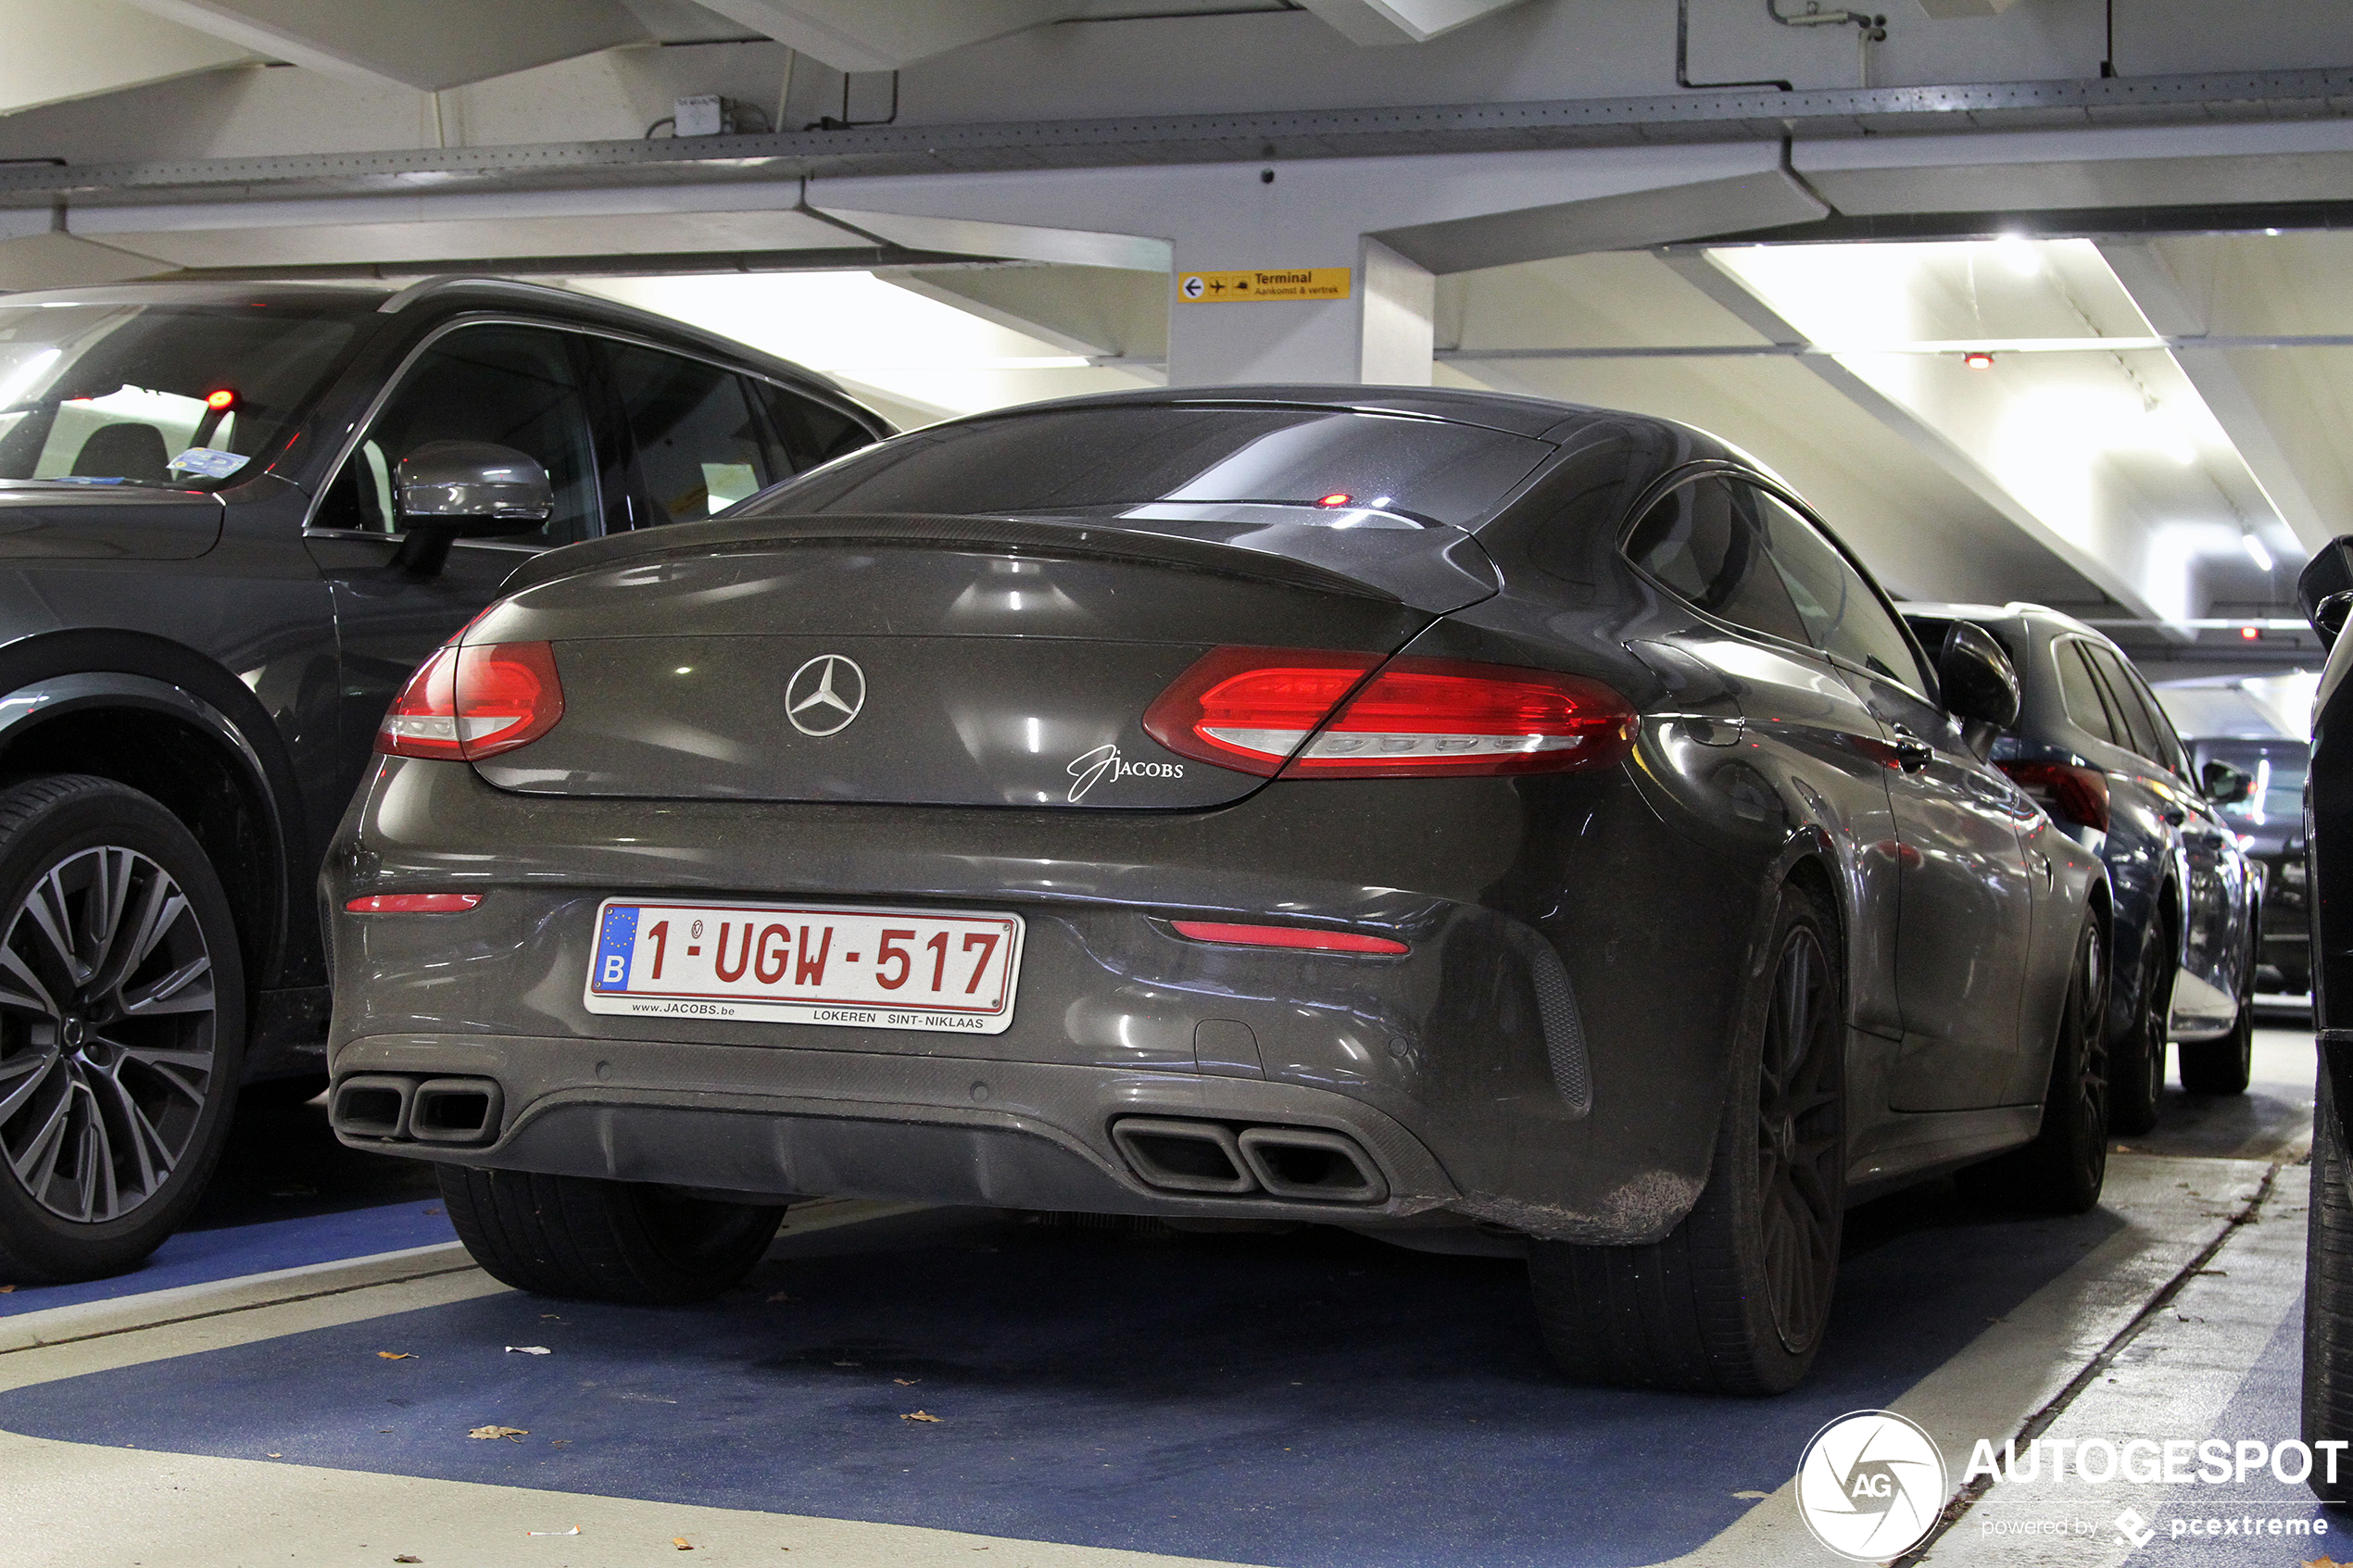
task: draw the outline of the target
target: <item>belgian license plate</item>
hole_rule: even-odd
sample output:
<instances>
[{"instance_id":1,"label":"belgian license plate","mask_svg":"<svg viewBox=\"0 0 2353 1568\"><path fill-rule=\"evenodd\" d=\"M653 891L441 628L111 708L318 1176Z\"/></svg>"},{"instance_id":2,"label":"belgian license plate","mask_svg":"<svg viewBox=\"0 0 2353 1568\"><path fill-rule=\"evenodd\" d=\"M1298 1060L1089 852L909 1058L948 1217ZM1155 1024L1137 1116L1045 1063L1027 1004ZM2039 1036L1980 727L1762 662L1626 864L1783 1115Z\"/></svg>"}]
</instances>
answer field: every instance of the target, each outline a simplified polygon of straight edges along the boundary
<instances>
[{"instance_id":1,"label":"belgian license plate","mask_svg":"<svg viewBox=\"0 0 2353 1568\"><path fill-rule=\"evenodd\" d=\"M1025 923L1019 915L828 907L662 903L609 900L601 905L584 1005L600 1014L685 1017L980 1034L1000 1034L1011 1025Z\"/></svg>"}]
</instances>

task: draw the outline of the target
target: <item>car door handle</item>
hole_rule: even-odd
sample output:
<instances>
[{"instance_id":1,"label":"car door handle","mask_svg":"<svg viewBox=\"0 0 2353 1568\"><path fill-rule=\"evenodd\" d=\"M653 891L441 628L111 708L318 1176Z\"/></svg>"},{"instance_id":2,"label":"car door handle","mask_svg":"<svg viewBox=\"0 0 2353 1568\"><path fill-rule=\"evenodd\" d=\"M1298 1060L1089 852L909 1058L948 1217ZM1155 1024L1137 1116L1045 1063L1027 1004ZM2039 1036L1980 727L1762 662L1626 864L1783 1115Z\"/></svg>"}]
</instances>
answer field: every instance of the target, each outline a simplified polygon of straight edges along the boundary
<instances>
[{"instance_id":1,"label":"car door handle","mask_svg":"<svg viewBox=\"0 0 2353 1568\"><path fill-rule=\"evenodd\" d=\"M1901 724L1892 727L1894 737L1894 747L1900 766L1906 772L1918 772L1926 769L1934 759L1934 748Z\"/></svg>"}]
</instances>

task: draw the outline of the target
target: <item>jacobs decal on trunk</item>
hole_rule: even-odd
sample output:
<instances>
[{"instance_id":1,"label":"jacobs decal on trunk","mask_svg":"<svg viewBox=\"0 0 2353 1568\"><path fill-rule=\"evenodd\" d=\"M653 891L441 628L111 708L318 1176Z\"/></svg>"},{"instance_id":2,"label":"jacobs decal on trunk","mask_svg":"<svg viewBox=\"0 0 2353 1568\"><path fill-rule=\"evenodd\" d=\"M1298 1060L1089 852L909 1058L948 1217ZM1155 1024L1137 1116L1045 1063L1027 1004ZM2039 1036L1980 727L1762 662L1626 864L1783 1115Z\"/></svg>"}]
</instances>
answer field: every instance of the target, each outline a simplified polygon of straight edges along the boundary
<instances>
[{"instance_id":1,"label":"jacobs decal on trunk","mask_svg":"<svg viewBox=\"0 0 2353 1568\"><path fill-rule=\"evenodd\" d=\"M1097 784L1107 778L1114 782L1123 777L1181 779L1186 775L1183 764L1158 762L1129 762L1124 759L1116 744L1107 744L1086 752L1069 763L1066 770L1076 780L1068 794L1069 803L1079 803Z\"/></svg>"}]
</instances>

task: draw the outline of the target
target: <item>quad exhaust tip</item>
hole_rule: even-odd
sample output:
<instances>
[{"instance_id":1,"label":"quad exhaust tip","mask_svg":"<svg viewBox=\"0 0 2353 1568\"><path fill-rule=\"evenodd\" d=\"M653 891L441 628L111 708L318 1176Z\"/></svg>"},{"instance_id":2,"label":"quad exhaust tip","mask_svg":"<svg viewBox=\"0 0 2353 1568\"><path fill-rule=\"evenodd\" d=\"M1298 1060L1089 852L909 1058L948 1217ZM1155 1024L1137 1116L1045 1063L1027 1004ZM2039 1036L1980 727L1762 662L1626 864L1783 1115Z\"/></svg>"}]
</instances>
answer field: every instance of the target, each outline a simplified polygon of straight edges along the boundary
<instances>
[{"instance_id":1,"label":"quad exhaust tip","mask_svg":"<svg viewBox=\"0 0 2353 1568\"><path fill-rule=\"evenodd\" d=\"M503 1090L494 1079L472 1077L417 1078L395 1074L357 1074L336 1083L330 1099L331 1124L338 1134L371 1141L423 1143L457 1147L488 1144L499 1135L503 1109Z\"/></svg>"},{"instance_id":2,"label":"quad exhaust tip","mask_svg":"<svg viewBox=\"0 0 2353 1568\"><path fill-rule=\"evenodd\" d=\"M1251 1127L1239 1132L1216 1123L1129 1117L1112 1124L1113 1140L1136 1174L1148 1185L1165 1191L1220 1196L1263 1195L1284 1199L1355 1204L1378 1203L1389 1197L1388 1184L1371 1157L1353 1140L1339 1134L1306 1128Z\"/></svg>"}]
</instances>

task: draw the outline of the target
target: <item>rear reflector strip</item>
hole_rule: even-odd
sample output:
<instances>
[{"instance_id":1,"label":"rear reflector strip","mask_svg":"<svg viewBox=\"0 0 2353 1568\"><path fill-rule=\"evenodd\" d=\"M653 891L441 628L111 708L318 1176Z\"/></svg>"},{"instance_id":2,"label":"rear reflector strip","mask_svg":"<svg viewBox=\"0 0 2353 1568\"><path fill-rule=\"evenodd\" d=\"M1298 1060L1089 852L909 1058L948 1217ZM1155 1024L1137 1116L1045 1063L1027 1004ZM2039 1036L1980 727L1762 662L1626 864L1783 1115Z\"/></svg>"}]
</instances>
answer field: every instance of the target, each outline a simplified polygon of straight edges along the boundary
<instances>
[{"instance_id":1,"label":"rear reflector strip","mask_svg":"<svg viewBox=\"0 0 2353 1568\"><path fill-rule=\"evenodd\" d=\"M430 893L368 896L350 899L345 907L347 912L366 914L429 913L451 913L471 910L479 905L483 895L472 893Z\"/></svg>"},{"instance_id":2,"label":"rear reflector strip","mask_svg":"<svg viewBox=\"0 0 2353 1568\"><path fill-rule=\"evenodd\" d=\"M1278 925L1213 922L1178 920L1170 922L1178 935L1192 940L1221 945L1355 953L1399 955L1411 951L1407 943L1354 932Z\"/></svg>"}]
</instances>

